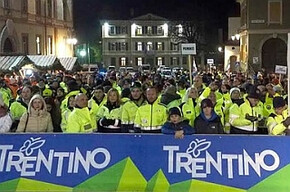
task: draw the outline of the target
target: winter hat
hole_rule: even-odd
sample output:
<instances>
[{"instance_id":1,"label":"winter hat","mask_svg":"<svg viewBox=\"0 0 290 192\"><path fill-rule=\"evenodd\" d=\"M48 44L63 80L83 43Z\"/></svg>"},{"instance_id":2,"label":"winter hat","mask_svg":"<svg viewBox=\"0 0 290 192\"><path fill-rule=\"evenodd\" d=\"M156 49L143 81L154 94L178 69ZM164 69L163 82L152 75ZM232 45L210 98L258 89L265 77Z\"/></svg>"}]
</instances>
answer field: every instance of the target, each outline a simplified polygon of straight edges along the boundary
<instances>
[{"instance_id":1,"label":"winter hat","mask_svg":"<svg viewBox=\"0 0 290 192\"><path fill-rule=\"evenodd\" d=\"M131 87L129 88L132 90L135 88L140 88L138 89L142 90L142 86L140 82L133 82Z\"/></svg>"},{"instance_id":2,"label":"winter hat","mask_svg":"<svg viewBox=\"0 0 290 192\"><path fill-rule=\"evenodd\" d=\"M230 96L234 91L238 91L240 94L240 89L236 87L235 87L231 89L230 90Z\"/></svg>"},{"instance_id":3,"label":"winter hat","mask_svg":"<svg viewBox=\"0 0 290 192\"><path fill-rule=\"evenodd\" d=\"M210 108L214 108L214 106L211 100L209 99L203 99L201 103L201 108L210 107Z\"/></svg>"},{"instance_id":4,"label":"winter hat","mask_svg":"<svg viewBox=\"0 0 290 192\"><path fill-rule=\"evenodd\" d=\"M172 107L174 108L170 108L169 111L169 116L174 115L179 115L181 118L182 115L181 110L177 107Z\"/></svg>"},{"instance_id":5,"label":"winter hat","mask_svg":"<svg viewBox=\"0 0 290 192\"><path fill-rule=\"evenodd\" d=\"M259 90L255 89L257 88L253 88L249 91L248 98L250 98L259 99L260 95Z\"/></svg>"},{"instance_id":6,"label":"winter hat","mask_svg":"<svg viewBox=\"0 0 290 192\"><path fill-rule=\"evenodd\" d=\"M274 97L273 100L273 107L276 108L284 107L286 105L285 100L281 97L277 96L279 97Z\"/></svg>"}]
</instances>

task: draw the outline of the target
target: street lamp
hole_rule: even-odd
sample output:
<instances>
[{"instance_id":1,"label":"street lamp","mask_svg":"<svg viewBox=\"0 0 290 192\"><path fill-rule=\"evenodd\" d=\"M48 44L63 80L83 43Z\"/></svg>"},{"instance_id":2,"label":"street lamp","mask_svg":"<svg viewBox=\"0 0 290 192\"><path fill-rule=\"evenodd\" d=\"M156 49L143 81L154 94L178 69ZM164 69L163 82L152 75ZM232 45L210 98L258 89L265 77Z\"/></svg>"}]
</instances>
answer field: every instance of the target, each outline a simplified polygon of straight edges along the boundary
<instances>
[{"instance_id":1,"label":"street lamp","mask_svg":"<svg viewBox=\"0 0 290 192\"><path fill-rule=\"evenodd\" d=\"M223 52L223 48L220 46L219 48L218 46L218 51L221 52Z\"/></svg>"}]
</instances>

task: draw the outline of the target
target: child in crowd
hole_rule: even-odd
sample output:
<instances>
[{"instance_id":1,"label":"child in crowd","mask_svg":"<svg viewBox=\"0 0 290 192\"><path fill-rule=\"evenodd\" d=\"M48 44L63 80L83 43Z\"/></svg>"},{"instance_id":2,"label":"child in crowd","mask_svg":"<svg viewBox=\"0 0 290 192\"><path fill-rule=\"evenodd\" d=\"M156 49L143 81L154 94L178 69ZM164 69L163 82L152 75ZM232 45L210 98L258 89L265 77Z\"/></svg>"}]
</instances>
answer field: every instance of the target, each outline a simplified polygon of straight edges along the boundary
<instances>
[{"instance_id":1,"label":"child in crowd","mask_svg":"<svg viewBox=\"0 0 290 192\"><path fill-rule=\"evenodd\" d=\"M162 127L162 133L167 134L174 134L176 139L181 139L185 136L183 135L189 135L195 133L195 131L188 123L188 121L183 121L182 119L182 115L181 111L179 107L174 107L169 110L169 121L165 123Z\"/></svg>"}]
</instances>

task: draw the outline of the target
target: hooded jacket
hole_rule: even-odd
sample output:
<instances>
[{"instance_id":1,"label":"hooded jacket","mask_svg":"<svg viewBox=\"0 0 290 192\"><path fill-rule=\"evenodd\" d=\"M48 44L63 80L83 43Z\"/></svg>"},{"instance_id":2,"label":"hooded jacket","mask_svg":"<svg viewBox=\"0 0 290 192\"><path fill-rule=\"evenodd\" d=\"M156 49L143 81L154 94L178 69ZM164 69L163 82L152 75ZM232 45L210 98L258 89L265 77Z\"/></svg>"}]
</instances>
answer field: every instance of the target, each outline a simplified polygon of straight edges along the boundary
<instances>
[{"instance_id":1,"label":"hooded jacket","mask_svg":"<svg viewBox=\"0 0 290 192\"><path fill-rule=\"evenodd\" d=\"M18 126L16 132L53 132L53 128L51 116L49 112L47 112L47 109L46 104L43 98L43 97L38 94L35 94L31 99L28 106L28 111L22 115ZM39 99L43 102L42 103L43 106L41 110L35 110L32 106L32 104L35 99Z\"/></svg>"},{"instance_id":2,"label":"hooded jacket","mask_svg":"<svg viewBox=\"0 0 290 192\"><path fill-rule=\"evenodd\" d=\"M212 112L212 115L210 119L207 119L204 114L202 110L201 114L195 119L194 123L194 127L196 131L196 134L223 134L224 132L220 117L214 112L214 109Z\"/></svg>"}]
</instances>

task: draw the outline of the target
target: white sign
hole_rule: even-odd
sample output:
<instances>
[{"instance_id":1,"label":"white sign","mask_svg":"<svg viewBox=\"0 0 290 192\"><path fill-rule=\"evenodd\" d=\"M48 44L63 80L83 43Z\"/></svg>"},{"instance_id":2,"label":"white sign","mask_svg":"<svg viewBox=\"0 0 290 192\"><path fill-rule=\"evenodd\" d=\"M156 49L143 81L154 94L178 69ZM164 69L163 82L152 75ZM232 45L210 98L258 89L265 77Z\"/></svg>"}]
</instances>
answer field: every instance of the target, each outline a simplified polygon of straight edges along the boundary
<instances>
[{"instance_id":1,"label":"white sign","mask_svg":"<svg viewBox=\"0 0 290 192\"><path fill-rule=\"evenodd\" d=\"M261 24L265 23L265 20L251 20L251 23L254 24Z\"/></svg>"},{"instance_id":2,"label":"white sign","mask_svg":"<svg viewBox=\"0 0 290 192\"><path fill-rule=\"evenodd\" d=\"M188 43L184 44L181 44L182 55L196 55L196 44L194 43Z\"/></svg>"},{"instance_id":3,"label":"white sign","mask_svg":"<svg viewBox=\"0 0 290 192\"><path fill-rule=\"evenodd\" d=\"M287 74L287 66L276 65L275 68L275 73L280 74Z\"/></svg>"},{"instance_id":4,"label":"white sign","mask_svg":"<svg viewBox=\"0 0 290 192\"><path fill-rule=\"evenodd\" d=\"M207 59L207 64L214 64L214 59Z\"/></svg>"},{"instance_id":5,"label":"white sign","mask_svg":"<svg viewBox=\"0 0 290 192\"><path fill-rule=\"evenodd\" d=\"M259 62L259 57L253 57L253 64L258 64Z\"/></svg>"}]
</instances>

